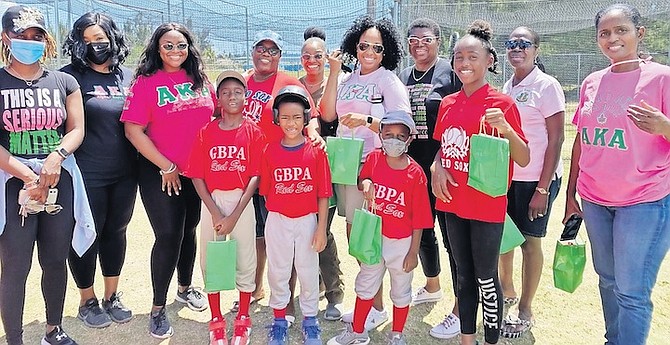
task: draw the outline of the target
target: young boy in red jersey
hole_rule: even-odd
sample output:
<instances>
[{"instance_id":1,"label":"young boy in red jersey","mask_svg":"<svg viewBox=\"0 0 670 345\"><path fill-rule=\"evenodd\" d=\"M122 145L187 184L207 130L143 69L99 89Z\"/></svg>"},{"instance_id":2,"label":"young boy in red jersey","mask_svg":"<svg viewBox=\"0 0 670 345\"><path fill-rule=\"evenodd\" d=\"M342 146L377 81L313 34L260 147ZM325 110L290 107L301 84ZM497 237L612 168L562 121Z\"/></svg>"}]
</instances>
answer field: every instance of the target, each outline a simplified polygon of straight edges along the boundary
<instances>
[{"instance_id":1,"label":"young boy in red jersey","mask_svg":"<svg viewBox=\"0 0 670 345\"><path fill-rule=\"evenodd\" d=\"M219 236L228 236L237 241L237 267L236 282L239 293L240 306L235 320L231 343L237 345L248 345L251 324L249 309L251 294L255 288L256 255L255 244L255 218L253 205L249 202L259 183L260 167L260 158L265 145L265 140L261 130L257 125L243 116L245 100L246 82L242 75L232 70L221 72L217 79L217 90L218 102L222 114L221 118L216 118L201 130L189 162L189 169L187 173L192 179L197 192L204 203L200 240L200 255L203 277L206 276L206 244ZM220 294L216 292L208 294L212 319L209 326L210 332L210 345L227 345L226 324L220 309Z\"/></svg>"},{"instance_id":2,"label":"young boy in red jersey","mask_svg":"<svg viewBox=\"0 0 670 345\"><path fill-rule=\"evenodd\" d=\"M368 344L370 340L364 326L366 318L373 304L373 299L381 284L385 270L389 270L391 284L390 293L393 304L393 324L388 343L398 345L407 343L402 333L404 328L412 298L411 284L413 276L412 272L418 262L418 253L423 229L431 227L433 223L428 194L427 179L420 165L406 154L413 134L417 133L414 121L406 111L394 111L386 114L381 120L380 138L382 142L382 150L377 150L368 155L359 176L359 188L362 189L366 200L371 203L382 220L382 261L375 265L361 264L355 283L356 299L353 324L349 324L344 332L328 341L328 345Z\"/></svg>"},{"instance_id":3,"label":"young boy in red jersey","mask_svg":"<svg viewBox=\"0 0 670 345\"><path fill-rule=\"evenodd\" d=\"M332 193L330 170L326 154L323 150L306 141L303 131L310 119L311 110L308 93L300 86L286 86L279 91L274 100L273 109L274 123L280 126L284 136L280 140L269 142L263 155L261 166L260 194L265 197L268 211L265 231L266 247L268 262L268 280L271 290L269 305L274 309L274 320L269 333L269 345L283 345L288 343L286 308L290 299L289 280L294 265L301 286L300 305L303 316L303 342L307 345L321 345L320 328L317 320L319 293L319 270L318 253L324 249L326 244L326 224L328 216L328 200Z\"/></svg>"}]
</instances>

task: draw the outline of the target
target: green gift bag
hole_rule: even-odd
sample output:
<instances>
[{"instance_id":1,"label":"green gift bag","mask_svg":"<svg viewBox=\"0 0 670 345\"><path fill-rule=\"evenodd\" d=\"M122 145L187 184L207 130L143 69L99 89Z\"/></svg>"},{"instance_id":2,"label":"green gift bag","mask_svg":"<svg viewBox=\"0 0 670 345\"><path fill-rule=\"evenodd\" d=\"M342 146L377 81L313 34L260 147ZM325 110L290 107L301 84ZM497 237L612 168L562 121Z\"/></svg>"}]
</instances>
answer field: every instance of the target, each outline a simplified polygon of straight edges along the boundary
<instances>
[{"instance_id":1,"label":"green gift bag","mask_svg":"<svg viewBox=\"0 0 670 345\"><path fill-rule=\"evenodd\" d=\"M525 238L508 214L506 214L505 219L500 250L500 255L508 252L519 246L525 242Z\"/></svg>"},{"instance_id":2,"label":"green gift bag","mask_svg":"<svg viewBox=\"0 0 670 345\"><path fill-rule=\"evenodd\" d=\"M357 185L359 168L361 162L364 140L353 138L353 130L351 138L335 137L327 137L327 152L330 166L332 182L336 184L353 185Z\"/></svg>"},{"instance_id":3,"label":"green gift bag","mask_svg":"<svg viewBox=\"0 0 670 345\"><path fill-rule=\"evenodd\" d=\"M356 209L352 225L349 242L349 254L362 263L370 265L378 264L381 260L381 248L382 244L381 225L381 217L367 210L367 202L364 202L362 209ZM372 209L374 213L374 203Z\"/></svg>"},{"instance_id":4,"label":"green gift bag","mask_svg":"<svg viewBox=\"0 0 670 345\"><path fill-rule=\"evenodd\" d=\"M553 265L553 270L554 286L559 289L571 293L575 291L582 281L586 260L586 251L585 244L573 239L572 241L557 241Z\"/></svg>"},{"instance_id":5,"label":"green gift bag","mask_svg":"<svg viewBox=\"0 0 670 345\"><path fill-rule=\"evenodd\" d=\"M237 240L230 240L218 241L214 240L207 243L206 248L205 285L205 292L216 292L226 290L232 290L236 289L237 249Z\"/></svg>"},{"instance_id":6,"label":"green gift bag","mask_svg":"<svg viewBox=\"0 0 670 345\"><path fill-rule=\"evenodd\" d=\"M484 118L482 117L479 134L472 135L470 139L470 158L467 184L477 190L490 196L495 197L506 195L508 189L509 179L509 174L510 152L508 139L497 136L486 134L484 127Z\"/></svg>"}]
</instances>

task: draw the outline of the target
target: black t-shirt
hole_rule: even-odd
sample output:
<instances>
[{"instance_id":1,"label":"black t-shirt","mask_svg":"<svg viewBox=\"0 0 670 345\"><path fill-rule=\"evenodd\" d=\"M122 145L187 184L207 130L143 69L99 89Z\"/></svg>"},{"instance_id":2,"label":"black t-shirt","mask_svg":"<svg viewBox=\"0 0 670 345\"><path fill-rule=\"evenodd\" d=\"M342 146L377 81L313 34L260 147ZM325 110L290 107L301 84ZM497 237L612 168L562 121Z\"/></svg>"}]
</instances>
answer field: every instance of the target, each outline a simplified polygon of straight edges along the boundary
<instances>
[{"instance_id":1,"label":"black t-shirt","mask_svg":"<svg viewBox=\"0 0 670 345\"><path fill-rule=\"evenodd\" d=\"M425 170L431 165L436 153L440 146L440 143L432 139L437 119L437 115L441 99L426 99L433 90L432 82L434 67L428 71L420 72L414 69L410 73L407 85L412 113L417 127L418 134L410 145L408 152ZM419 77L418 81L414 77Z\"/></svg>"},{"instance_id":2,"label":"black t-shirt","mask_svg":"<svg viewBox=\"0 0 670 345\"><path fill-rule=\"evenodd\" d=\"M65 131L65 122L67 118L66 105L66 97L80 88L77 81L70 75L57 71L44 70L43 74L29 86L24 80L15 77L8 73L3 67L0 71L0 108L3 124L0 134L0 144L14 156L26 158L45 158L59 146Z\"/></svg>"},{"instance_id":3,"label":"black t-shirt","mask_svg":"<svg viewBox=\"0 0 670 345\"><path fill-rule=\"evenodd\" d=\"M85 135L83 143L75 152L76 159L88 186L103 186L135 172L135 163L137 159L137 153L135 149L125 136L123 123L119 121L128 90L132 77L132 72L127 68L121 67L121 73L101 73L87 68L84 72L80 72L71 65L67 65L60 70L74 76L81 86L85 117Z\"/></svg>"}]
</instances>

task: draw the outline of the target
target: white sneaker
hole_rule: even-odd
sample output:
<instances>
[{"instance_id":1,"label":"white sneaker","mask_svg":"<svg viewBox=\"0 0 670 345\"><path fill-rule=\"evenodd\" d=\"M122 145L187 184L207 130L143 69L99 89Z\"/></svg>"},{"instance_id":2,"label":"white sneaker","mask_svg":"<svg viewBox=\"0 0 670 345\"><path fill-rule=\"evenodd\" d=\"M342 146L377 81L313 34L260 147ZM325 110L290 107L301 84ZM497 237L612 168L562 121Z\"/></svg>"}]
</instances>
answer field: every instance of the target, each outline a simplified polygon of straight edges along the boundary
<instances>
[{"instance_id":1,"label":"white sneaker","mask_svg":"<svg viewBox=\"0 0 670 345\"><path fill-rule=\"evenodd\" d=\"M436 302L440 301L444 297L441 289L435 292L429 292L424 288L426 287L422 287L416 291L412 296L412 305L418 305L423 303Z\"/></svg>"},{"instance_id":2,"label":"white sneaker","mask_svg":"<svg viewBox=\"0 0 670 345\"><path fill-rule=\"evenodd\" d=\"M388 321L389 317L388 312L385 310L379 311L373 307L367 316L364 328L368 331L371 331L387 321ZM353 323L353 310L342 315L342 321L346 323Z\"/></svg>"},{"instance_id":3,"label":"white sneaker","mask_svg":"<svg viewBox=\"0 0 670 345\"><path fill-rule=\"evenodd\" d=\"M449 339L454 337L460 334L460 321L459 317L452 313L449 313L441 323L435 326L431 329L429 333L432 337L440 339Z\"/></svg>"}]
</instances>

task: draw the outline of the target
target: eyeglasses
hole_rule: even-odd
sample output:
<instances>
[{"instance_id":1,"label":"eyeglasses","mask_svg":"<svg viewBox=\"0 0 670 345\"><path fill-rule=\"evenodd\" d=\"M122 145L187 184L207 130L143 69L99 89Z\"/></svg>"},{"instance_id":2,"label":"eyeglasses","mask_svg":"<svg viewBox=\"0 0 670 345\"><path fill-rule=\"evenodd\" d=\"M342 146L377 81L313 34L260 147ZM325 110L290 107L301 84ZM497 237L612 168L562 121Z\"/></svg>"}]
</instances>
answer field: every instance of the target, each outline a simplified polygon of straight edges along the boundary
<instances>
[{"instance_id":1,"label":"eyeglasses","mask_svg":"<svg viewBox=\"0 0 670 345\"><path fill-rule=\"evenodd\" d=\"M505 48L509 50L515 49L518 48L524 50L532 46L534 46L534 43L530 41L522 39L518 39L516 40L509 40L505 42Z\"/></svg>"},{"instance_id":2,"label":"eyeglasses","mask_svg":"<svg viewBox=\"0 0 670 345\"><path fill-rule=\"evenodd\" d=\"M414 36L410 36L409 38L408 36L408 41L409 45L414 46L419 44L420 43L428 45L439 39L438 37L430 36L426 36L421 38Z\"/></svg>"},{"instance_id":3,"label":"eyeglasses","mask_svg":"<svg viewBox=\"0 0 670 345\"><path fill-rule=\"evenodd\" d=\"M188 43L179 43L175 45L175 44L169 42L162 45L160 46L167 51L171 51L175 49L175 48L180 51L186 50L188 47L189 46Z\"/></svg>"},{"instance_id":4,"label":"eyeglasses","mask_svg":"<svg viewBox=\"0 0 670 345\"><path fill-rule=\"evenodd\" d=\"M259 54L263 54L267 52L270 56L277 56L281 51L280 49L275 47L267 48L261 45L257 45L259 46L254 47L254 51Z\"/></svg>"},{"instance_id":5,"label":"eyeglasses","mask_svg":"<svg viewBox=\"0 0 670 345\"><path fill-rule=\"evenodd\" d=\"M313 58L316 60L322 60L324 56L322 53L317 53L313 55L306 53L301 55L302 60L307 61L311 60Z\"/></svg>"},{"instance_id":6,"label":"eyeglasses","mask_svg":"<svg viewBox=\"0 0 670 345\"><path fill-rule=\"evenodd\" d=\"M368 50L371 46L375 54L381 54L384 50L384 46L379 44L372 44L365 42L362 42L358 43L357 48L359 52L364 52Z\"/></svg>"}]
</instances>

